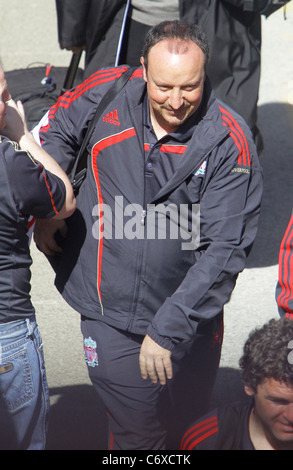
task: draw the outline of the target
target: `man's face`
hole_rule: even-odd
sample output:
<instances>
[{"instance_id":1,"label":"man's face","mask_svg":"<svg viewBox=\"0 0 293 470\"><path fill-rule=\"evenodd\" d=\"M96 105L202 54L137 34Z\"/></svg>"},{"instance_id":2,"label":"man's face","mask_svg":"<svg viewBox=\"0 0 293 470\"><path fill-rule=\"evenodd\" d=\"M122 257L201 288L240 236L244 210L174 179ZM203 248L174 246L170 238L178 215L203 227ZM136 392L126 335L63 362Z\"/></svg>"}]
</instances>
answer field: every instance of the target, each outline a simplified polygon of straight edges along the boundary
<instances>
[{"instance_id":1,"label":"man's face","mask_svg":"<svg viewBox=\"0 0 293 470\"><path fill-rule=\"evenodd\" d=\"M255 395L250 388L246 388L246 393L254 396L255 404L255 416L261 424L266 436L270 443L270 444L279 448L284 446L288 446L293 449L293 388L283 383L270 378L265 380L262 384L257 387L257 392Z\"/></svg>"},{"instance_id":2,"label":"man's face","mask_svg":"<svg viewBox=\"0 0 293 470\"><path fill-rule=\"evenodd\" d=\"M5 120L6 102L11 99L11 96L9 92L8 93L7 84L5 78L4 72L1 66L0 67L0 129L2 129L6 126Z\"/></svg>"},{"instance_id":3,"label":"man's face","mask_svg":"<svg viewBox=\"0 0 293 470\"><path fill-rule=\"evenodd\" d=\"M205 78L204 65L204 55L200 48L192 41L184 41L173 39L161 41L151 48L148 57L147 71L144 67L144 78L147 83L147 90L149 99L151 120L156 134L161 134L173 132L191 116L198 108L202 99ZM143 66L145 65L142 57L141 62Z\"/></svg>"}]
</instances>

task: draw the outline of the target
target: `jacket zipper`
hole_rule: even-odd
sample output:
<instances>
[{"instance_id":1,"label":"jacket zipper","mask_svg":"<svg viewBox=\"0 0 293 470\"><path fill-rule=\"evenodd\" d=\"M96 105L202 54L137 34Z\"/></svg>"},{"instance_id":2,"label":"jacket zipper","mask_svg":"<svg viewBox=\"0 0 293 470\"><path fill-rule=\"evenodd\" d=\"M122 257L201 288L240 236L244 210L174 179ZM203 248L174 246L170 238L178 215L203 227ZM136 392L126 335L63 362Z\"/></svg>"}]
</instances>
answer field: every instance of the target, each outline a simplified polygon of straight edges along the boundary
<instances>
[{"instance_id":1,"label":"jacket zipper","mask_svg":"<svg viewBox=\"0 0 293 470\"><path fill-rule=\"evenodd\" d=\"M142 264L144 245L144 235L139 241L138 251L137 258L137 266L133 297L132 304L128 321L126 328L129 332L131 330L136 313L136 309L138 302L139 292L141 277L142 268ZM141 217L140 222L142 227L143 233L145 230L145 221L147 212L144 208L141 213Z\"/></svg>"}]
</instances>

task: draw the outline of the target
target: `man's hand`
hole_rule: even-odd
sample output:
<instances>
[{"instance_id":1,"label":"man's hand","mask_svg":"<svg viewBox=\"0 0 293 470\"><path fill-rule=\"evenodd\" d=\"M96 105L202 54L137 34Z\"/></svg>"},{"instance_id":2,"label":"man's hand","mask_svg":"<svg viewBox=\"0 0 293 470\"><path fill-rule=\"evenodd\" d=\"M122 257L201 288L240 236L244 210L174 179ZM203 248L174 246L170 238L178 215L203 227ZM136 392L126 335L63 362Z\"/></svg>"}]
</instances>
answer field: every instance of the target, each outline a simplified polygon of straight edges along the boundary
<instances>
[{"instance_id":1,"label":"man's hand","mask_svg":"<svg viewBox=\"0 0 293 470\"><path fill-rule=\"evenodd\" d=\"M56 255L62 251L61 247L58 245L54 237L55 233L59 230L61 236L65 237L67 232L67 228L66 224L64 220L50 219L37 219L35 224L34 233L34 240L39 250L48 255Z\"/></svg>"},{"instance_id":2,"label":"man's hand","mask_svg":"<svg viewBox=\"0 0 293 470\"><path fill-rule=\"evenodd\" d=\"M166 377L171 380L172 376L172 372L171 351L168 350L160 346L147 335L146 335L142 343L140 352L139 361L142 379L147 379L148 375L153 383L157 383L158 378L161 385L166 385Z\"/></svg>"}]
</instances>

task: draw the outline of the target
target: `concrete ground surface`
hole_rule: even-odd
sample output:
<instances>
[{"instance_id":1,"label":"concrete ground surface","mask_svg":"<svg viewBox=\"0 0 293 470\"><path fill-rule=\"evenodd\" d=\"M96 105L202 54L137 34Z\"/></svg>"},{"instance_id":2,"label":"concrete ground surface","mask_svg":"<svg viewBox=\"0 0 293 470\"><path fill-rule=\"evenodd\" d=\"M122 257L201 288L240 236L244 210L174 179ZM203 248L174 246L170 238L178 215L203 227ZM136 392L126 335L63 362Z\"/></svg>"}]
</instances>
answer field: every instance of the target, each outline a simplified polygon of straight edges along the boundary
<instances>
[{"instance_id":1,"label":"concrete ground surface","mask_svg":"<svg viewBox=\"0 0 293 470\"><path fill-rule=\"evenodd\" d=\"M263 18L262 70L259 103L259 127L263 135L265 147L261 157L264 175L264 196L257 238L245 270L240 276L230 301L225 308L225 332L221 365L214 395L214 404L242 397L242 389L239 377L238 362L242 352L242 348L249 332L272 318L278 316L275 300L275 289L278 271L278 255L280 243L291 213L293 178L292 164L293 154L293 1L287 5L285 21L283 9L267 19ZM54 287L54 278L52 270L44 257L32 243L32 299L37 312L37 317L43 339L51 402L51 417L47 448L68 450L97 449L107 449L107 430L105 413L91 386L83 357L82 339L79 327L79 315L65 303ZM68 66L71 56L70 52L59 50L57 35L57 24L54 0L0 0L1 16L0 62L6 71L26 67L33 62L50 63L56 66Z\"/></svg>"}]
</instances>

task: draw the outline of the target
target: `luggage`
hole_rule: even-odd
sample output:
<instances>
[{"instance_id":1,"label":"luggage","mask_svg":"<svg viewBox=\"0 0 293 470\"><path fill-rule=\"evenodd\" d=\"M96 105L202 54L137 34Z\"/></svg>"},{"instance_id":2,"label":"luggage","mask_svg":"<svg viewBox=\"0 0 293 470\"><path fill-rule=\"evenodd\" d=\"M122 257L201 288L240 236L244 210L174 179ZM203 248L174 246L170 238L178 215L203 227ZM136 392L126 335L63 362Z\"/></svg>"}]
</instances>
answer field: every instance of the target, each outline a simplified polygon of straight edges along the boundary
<instances>
[{"instance_id":1,"label":"luggage","mask_svg":"<svg viewBox=\"0 0 293 470\"><path fill-rule=\"evenodd\" d=\"M6 72L5 75L9 90L14 101L21 100L24 107L28 129L31 130L40 120L52 105L54 105L61 94L66 91L77 85L83 81L83 70L78 67L80 61L81 53L77 53L72 55L71 61L69 67L56 67L50 64L44 64L37 66L33 64L24 69L18 69Z\"/></svg>"}]
</instances>

